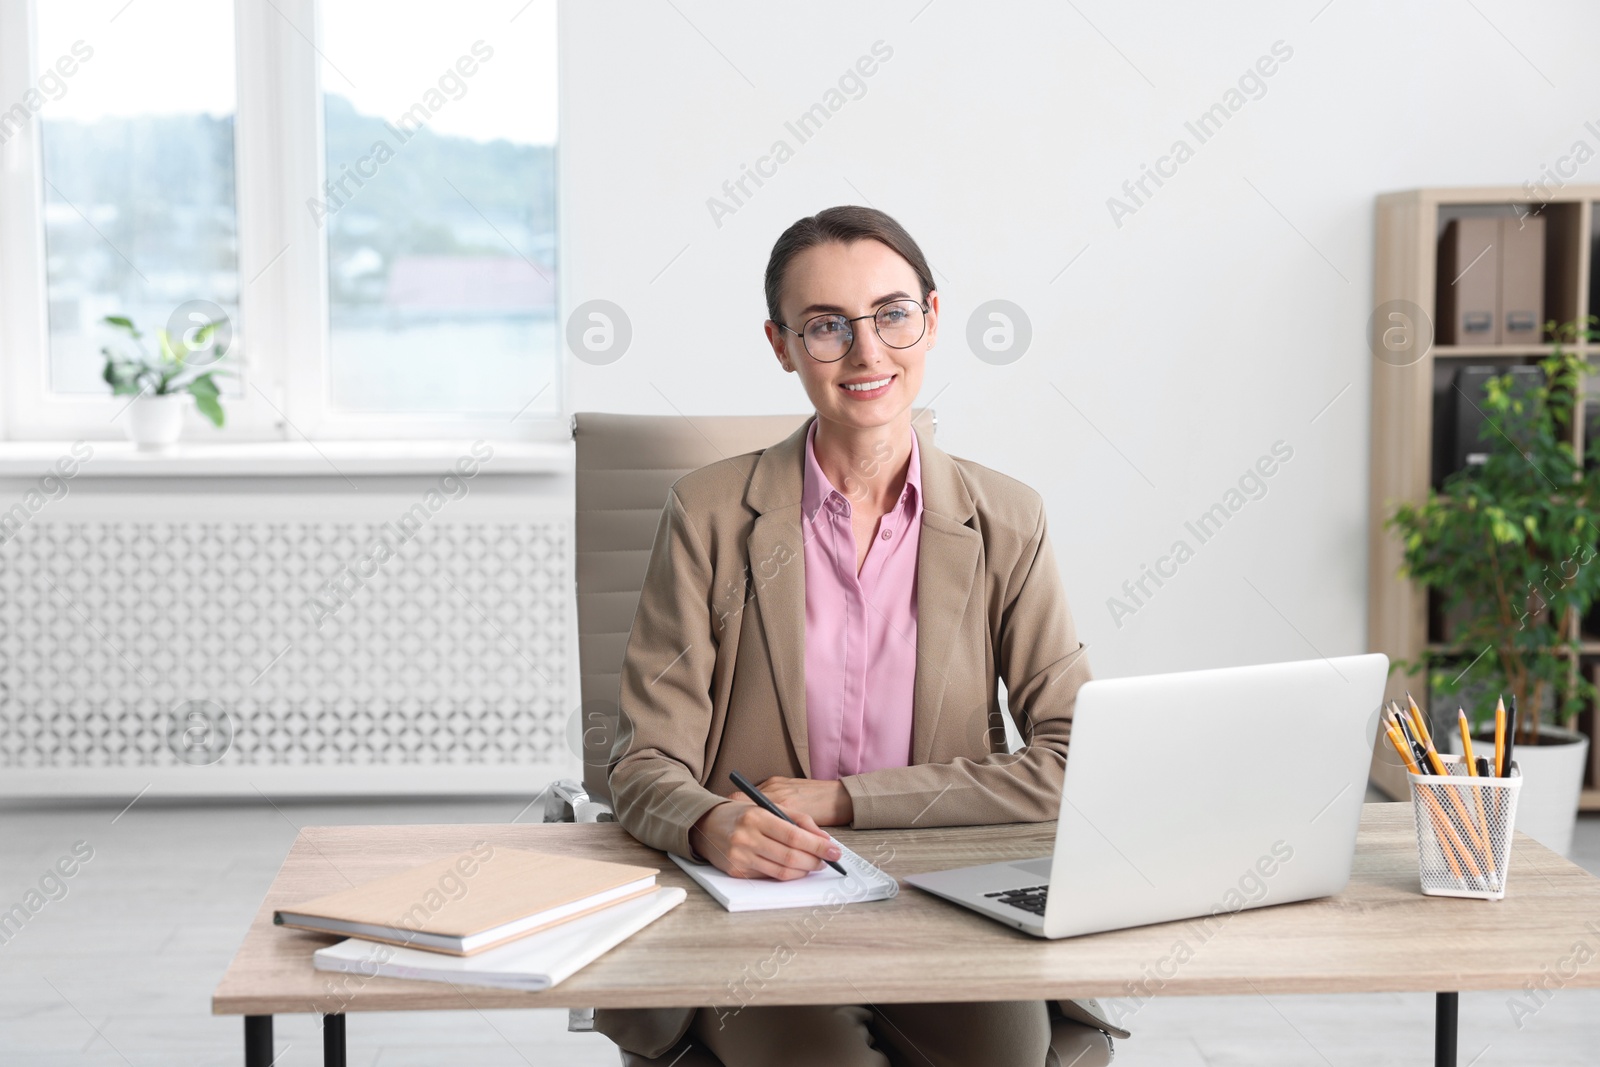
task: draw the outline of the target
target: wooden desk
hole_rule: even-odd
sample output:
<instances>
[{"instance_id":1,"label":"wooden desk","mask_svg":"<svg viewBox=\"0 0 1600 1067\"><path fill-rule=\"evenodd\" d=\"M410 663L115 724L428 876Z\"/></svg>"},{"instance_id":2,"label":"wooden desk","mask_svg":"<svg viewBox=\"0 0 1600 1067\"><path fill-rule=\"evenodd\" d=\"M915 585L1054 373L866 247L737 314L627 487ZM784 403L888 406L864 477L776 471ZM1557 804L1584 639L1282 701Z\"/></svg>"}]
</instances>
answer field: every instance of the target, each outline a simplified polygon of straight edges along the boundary
<instances>
[{"instance_id":1,"label":"wooden desk","mask_svg":"<svg viewBox=\"0 0 1600 1067\"><path fill-rule=\"evenodd\" d=\"M246 1015L247 1067L271 1063L271 1016L280 1013L323 1013L326 1063L342 1065L345 1013L474 1008L651 1007L710 1005L903 1002L1220 994L1439 991L1440 1062L1454 1063L1455 995L1460 990L1514 989L1570 956L1578 939L1600 950L1600 880L1519 833L1515 840L1507 897L1499 903L1421 896L1411 805L1373 804L1363 814L1351 883L1336 897L1224 915L1210 924L1182 921L1056 941L1038 940L907 886L893 901L826 909L729 914L665 859L637 843L615 824L306 827L292 848L243 944L213 995L213 1013ZM552 990L532 993L315 972L310 953L336 939L272 926L272 910L381 875L479 842L659 866L661 883L688 888L686 903ZM1053 823L995 827L838 832L841 841L895 875L1047 854L1053 844ZM1600 987L1600 969L1586 968L1564 984Z\"/></svg>"}]
</instances>

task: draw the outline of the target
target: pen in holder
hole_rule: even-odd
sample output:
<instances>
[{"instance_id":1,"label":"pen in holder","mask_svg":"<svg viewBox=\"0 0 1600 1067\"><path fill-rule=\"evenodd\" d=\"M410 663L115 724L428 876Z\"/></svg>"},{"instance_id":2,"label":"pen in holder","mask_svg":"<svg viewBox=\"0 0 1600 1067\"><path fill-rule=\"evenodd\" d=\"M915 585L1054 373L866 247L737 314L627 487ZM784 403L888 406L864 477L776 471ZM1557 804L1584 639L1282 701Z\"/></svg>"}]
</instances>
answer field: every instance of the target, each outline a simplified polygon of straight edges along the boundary
<instances>
[{"instance_id":1,"label":"pen in holder","mask_svg":"<svg viewBox=\"0 0 1600 1067\"><path fill-rule=\"evenodd\" d=\"M1414 805L1421 884L1423 894L1496 900L1505 896L1516 806L1522 781L1518 765L1513 759L1509 778L1470 776L1461 756L1439 754L1450 776L1408 774Z\"/></svg>"}]
</instances>

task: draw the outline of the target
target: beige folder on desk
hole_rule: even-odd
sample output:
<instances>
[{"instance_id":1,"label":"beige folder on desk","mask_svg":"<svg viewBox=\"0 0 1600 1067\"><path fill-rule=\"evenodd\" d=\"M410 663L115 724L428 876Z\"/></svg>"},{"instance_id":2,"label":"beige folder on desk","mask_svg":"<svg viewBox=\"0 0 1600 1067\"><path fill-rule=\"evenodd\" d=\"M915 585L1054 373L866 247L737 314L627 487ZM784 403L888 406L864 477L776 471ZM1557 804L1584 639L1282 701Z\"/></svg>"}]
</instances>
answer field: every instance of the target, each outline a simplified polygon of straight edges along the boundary
<instances>
[{"instance_id":1,"label":"beige folder on desk","mask_svg":"<svg viewBox=\"0 0 1600 1067\"><path fill-rule=\"evenodd\" d=\"M275 911L274 924L458 955L470 955L654 890L658 869L575 857L482 845L470 852L444 857L358 886Z\"/></svg>"},{"instance_id":2,"label":"beige folder on desk","mask_svg":"<svg viewBox=\"0 0 1600 1067\"><path fill-rule=\"evenodd\" d=\"M351 939L314 951L313 960L317 970L351 973L364 977L381 976L533 991L540 991L557 985L681 903L687 895L682 887L659 887L642 896L610 906L472 956L457 956Z\"/></svg>"}]
</instances>

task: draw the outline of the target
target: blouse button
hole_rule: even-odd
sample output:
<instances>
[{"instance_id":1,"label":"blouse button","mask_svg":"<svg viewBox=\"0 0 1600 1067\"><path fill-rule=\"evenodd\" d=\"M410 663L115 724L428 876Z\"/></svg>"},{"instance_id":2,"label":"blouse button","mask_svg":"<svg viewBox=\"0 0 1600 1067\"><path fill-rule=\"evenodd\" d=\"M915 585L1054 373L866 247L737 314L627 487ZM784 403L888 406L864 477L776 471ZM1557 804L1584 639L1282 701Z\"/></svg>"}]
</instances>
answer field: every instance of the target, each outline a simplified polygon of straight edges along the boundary
<instances>
[{"instance_id":1,"label":"blouse button","mask_svg":"<svg viewBox=\"0 0 1600 1067\"><path fill-rule=\"evenodd\" d=\"M891 535L891 530L886 529L882 531L881 536L882 539L886 540L890 539Z\"/></svg>"}]
</instances>

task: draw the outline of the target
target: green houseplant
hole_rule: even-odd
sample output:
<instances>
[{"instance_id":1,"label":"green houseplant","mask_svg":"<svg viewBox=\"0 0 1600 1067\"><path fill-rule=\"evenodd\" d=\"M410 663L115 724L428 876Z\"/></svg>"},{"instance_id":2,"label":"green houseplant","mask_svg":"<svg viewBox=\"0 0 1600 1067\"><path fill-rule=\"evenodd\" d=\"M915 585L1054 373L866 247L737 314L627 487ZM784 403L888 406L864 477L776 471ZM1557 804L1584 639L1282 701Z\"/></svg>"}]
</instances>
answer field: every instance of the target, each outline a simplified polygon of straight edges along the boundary
<instances>
[{"instance_id":1,"label":"green houseplant","mask_svg":"<svg viewBox=\"0 0 1600 1067\"><path fill-rule=\"evenodd\" d=\"M1416 661L1395 664L1400 670L1427 672L1432 701L1468 693L1489 694L1488 698L1461 701L1478 732L1487 729L1495 692L1514 697L1519 708L1518 755L1525 758L1540 747L1585 742L1574 729L1579 711L1595 696L1595 686L1578 670L1579 620L1600 595L1600 440L1589 442L1587 463L1576 453L1572 435L1582 381L1591 367L1570 345L1596 336L1591 319L1549 327L1555 340L1551 353L1540 361L1543 383L1517 391L1509 374L1490 379L1482 405L1487 462L1453 473L1420 504L1399 504L1388 523L1404 540L1402 575L1438 593L1451 628L1447 647L1426 650ZM1568 848L1582 772L1582 754L1578 754L1566 833ZM1523 804L1532 799L1531 774Z\"/></svg>"},{"instance_id":2,"label":"green houseplant","mask_svg":"<svg viewBox=\"0 0 1600 1067\"><path fill-rule=\"evenodd\" d=\"M128 433L140 448L159 448L174 444L181 429L181 405L184 395L192 397L196 408L218 428L225 423L217 377L230 373L218 365L227 354L217 335L226 323L210 319L176 340L165 328L154 331L155 348L147 347L145 334L126 316L106 316L102 322L126 334L130 347L104 346L101 351L106 360L103 377L115 395L130 395L136 398L129 406Z\"/></svg>"}]
</instances>

